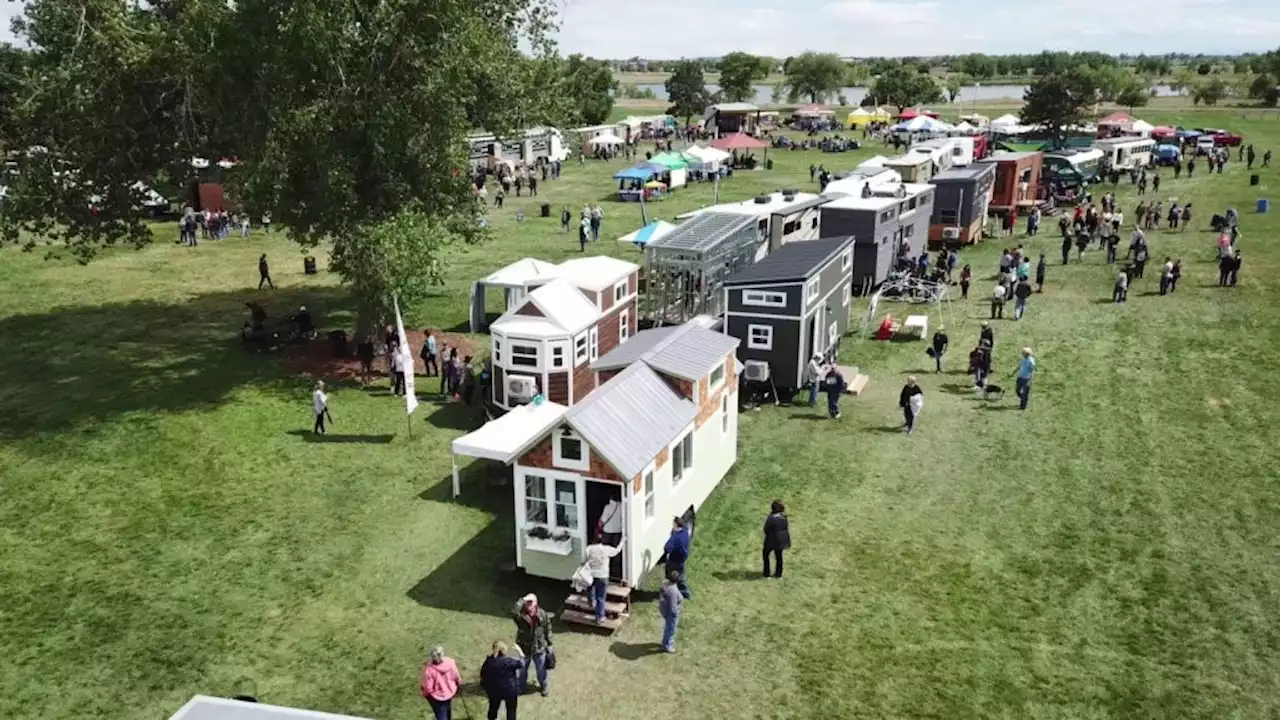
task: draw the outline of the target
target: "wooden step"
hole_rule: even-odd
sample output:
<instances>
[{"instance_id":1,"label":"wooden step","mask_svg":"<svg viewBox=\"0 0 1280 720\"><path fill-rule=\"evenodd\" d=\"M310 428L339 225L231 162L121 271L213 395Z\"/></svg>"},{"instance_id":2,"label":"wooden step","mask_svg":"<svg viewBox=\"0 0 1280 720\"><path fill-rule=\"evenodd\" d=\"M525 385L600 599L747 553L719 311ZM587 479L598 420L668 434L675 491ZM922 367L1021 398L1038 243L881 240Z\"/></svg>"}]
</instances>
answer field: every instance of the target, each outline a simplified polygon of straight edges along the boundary
<instances>
[{"instance_id":1,"label":"wooden step","mask_svg":"<svg viewBox=\"0 0 1280 720\"><path fill-rule=\"evenodd\" d=\"M862 374L858 374L847 385L846 392L855 396L860 395L862 391L866 388L869 382L869 376Z\"/></svg>"},{"instance_id":2,"label":"wooden step","mask_svg":"<svg viewBox=\"0 0 1280 720\"><path fill-rule=\"evenodd\" d=\"M632 588L626 585L610 582L607 587L607 597L621 600L625 600L629 599L632 592Z\"/></svg>"},{"instance_id":3,"label":"wooden step","mask_svg":"<svg viewBox=\"0 0 1280 720\"><path fill-rule=\"evenodd\" d=\"M567 608L560 612L560 619L566 622L593 628L605 629L611 632L615 631L621 627L623 622L623 618L606 616L600 623L596 623L594 615Z\"/></svg>"},{"instance_id":4,"label":"wooden step","mask_svg":"<svg viewBox=\"0 0 1280 720\"><path fill-rule=\"evenodd\" d=\"M568 608L572 608L587 613L593 614L590 603L589 598L581 594L573 594L566 599L564 605ZM619 602L611 602L606 599L605 606L606 616L611 615L625 615L628 611L627 604Z\"/></svg>"}]
</instances>

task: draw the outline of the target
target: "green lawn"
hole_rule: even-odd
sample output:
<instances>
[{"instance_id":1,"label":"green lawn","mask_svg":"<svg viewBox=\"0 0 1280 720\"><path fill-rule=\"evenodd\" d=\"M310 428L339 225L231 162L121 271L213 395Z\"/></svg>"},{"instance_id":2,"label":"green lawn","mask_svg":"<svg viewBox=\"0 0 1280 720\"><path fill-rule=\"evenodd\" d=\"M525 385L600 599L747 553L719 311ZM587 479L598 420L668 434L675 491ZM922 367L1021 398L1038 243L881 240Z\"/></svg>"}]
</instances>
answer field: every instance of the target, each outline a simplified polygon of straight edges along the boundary
<instances>
[{"instance_id":1,"label":"green lawn","mask_svg":"<svg viewBox=\"0 0 1280 720\"><path fill-rule=\"evenodd\" d=\"M1195 202L1196 231L1153 234L1153 266L1172 254L1185 262L1178 293L1156 298L1153 272L1121 307L1106 303L1113 274L1093 249L1082 264L1050 265L1047 287L1022 322L997 323L997 382L1010 386L1016 347L1036 347L1040 368L1029 412L980 404L959 374L928 374L922 346L847 338L843 356L872 375L869 392L847 403L841 422L818 422L807 408L768 408L743 416L739 462L700 514L679 656L636 656L661 633L656 608L646 601L616 638L564 632L552 696L523 702L524 718L563 718L590 710L617 720L675 714L691 718L1268 718L1280 715L1280 491L1277 486L1280 379L1277 215L1254 215L1255 197L1280 199L1275 168L1252 188L1240 163L1221 176L1166 181L1161 194ZM250 692L267 701L392 720L425 717L416 678L429 646L440 642L473 674L491 640L513 635L503 611L530 587L557 603L558 587L513 581L510 493L469 477L461 503L448 500L449 444L470 421L455 409L423 404L409 438L401 405L384 394L344 385L330 397L340 442L310 442L308 384L277 358L245 354L236 338L245 299L255 298L257 254L270 253L279 290L262 294L274 315L308 304L328 327L350 323L349 301L330 275L303 276L299 251L278 236L178 247L168 226L151 249L113 251L87 267L7 250L0 253L0 693L0 718L165 718L191 695ZM449 282L408 316L412 325L452 328L466 322L469 282L521 256L558 260L576 254L577 244L536 213L535 201L512 198L494 218L492 243L449 253ZM637 257L611 239L640 225L639 208L609 201L618 163L571 165L542 195L557 207L601 200L606 238L596 251ZM725 200L807 182L810 162L844 170L875 149L852 154L778 153L774 172L743 173L722 187ZM789 503L795 544L782 582L756 581L760 522L774 497ZM1229 205L1242 209L1244 263L1240 288L1218 289L1207 218ZM1150 121L1225 126L1263 147L1280 148L1280 121L1187 109L1183 116L1143 112ZM901 436L895 400L904 375L918 371L927 399L916 436ZM984 305L956 302L947 316L955 370L976 337ZM698 186L649 209L663 218L710 201L710 189ZM1000 244L966 250L983 296ZM1055 259L1059 242L1051 231L1026 245ZM1125 183L1119 189L1129 219L1136 201Z\"/></svg>"}]
</instances>

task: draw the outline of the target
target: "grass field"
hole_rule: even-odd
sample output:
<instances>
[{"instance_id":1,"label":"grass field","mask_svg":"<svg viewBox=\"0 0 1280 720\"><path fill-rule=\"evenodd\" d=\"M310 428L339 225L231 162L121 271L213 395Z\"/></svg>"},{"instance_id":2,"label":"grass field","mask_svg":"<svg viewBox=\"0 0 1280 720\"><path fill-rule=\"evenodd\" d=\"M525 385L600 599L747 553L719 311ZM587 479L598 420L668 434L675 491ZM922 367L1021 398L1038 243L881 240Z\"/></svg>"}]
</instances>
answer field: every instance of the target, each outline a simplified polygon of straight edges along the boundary
<instances>
[{"instance_id":1,"label":"grass field","mask_svg":"<svg viewBox=\"0 0 1280 720\"><path fill-rule=\"evenodd\" d=\"M1019 241L1051 258L1047 285L1022 322L997 322L996 381L1010 386L1016 347L1033 346L1041 363L1029 412L979 404L958 371L986 309L980 302L952 303L945 319L956 350L946 375L928 373L922 346L847 338L842 356L871 374L870 391L846 405L843 421L821 422L806 408L768 408L742 417L739 463L701 512L689 579L697 594L686 610L676 657L643 654L661 631L655 606L645 602L616 638L563 633L551 696L522 702L523 718L563 718L587 709L617 720L677 714L693 718L1272 718L1280 714L1280 491L1277 487L1280 368L1278 215L1254 215L1254 199L1280 190L1274 168L1253 188L1241 163L1218 176L1165 181L1161 195L1195 202L1194 231L1151 234L1153 266L1172 254L1185 262L1178 293L1157 298L1154 273L1136 284L1125 306L1107 304L1113 273L1093 249L1081 264L1059 267L1054 233ZM512 560L510 494L473 480L458 503L448 499L449 444L472 421L454 407L423 404L409 438L401 404L382 393L344 385L331 394L336 443L310 439L308 382L275 358L245 354L236 339L245 300L263 296L274 315L308 304L326 327L350 323L349 302L330 275L303 276L299 251L278 236L178 247L167 226L145 251L114 250L87 267L5 249L0 259L0 629L0 718L164 718L193 694L253 693L266 701L391 720L427 717L416 679L429 646L441 642L473 676L490 641L513 636L505 611L530 586L557 602L548 585L512 583L501 567ZM530 200L513 198L493 218L493 242L449 253L449 282L408 314L412 325L452 328L466 321L469 282L521 256L560 260L578 249ZM640 225L638 208L609 200L618 163L568 164L562 181L543 184L543 200L575 209L587 200L603 203L605 240L593 251L637 257L611 239ZM809 163L849 169L875 148L843 155L780 152L774 172L742 173L722 187L724 200L808 182ZM760 522L774 497L789 504L795 544L783 582L756 581ZM1230 205L1243 211L1241 286L1218 289L1207 218ZM1263 148L1280 148L1280 122L1231 112L1149 112L1149 121L1226 126ZM896 392L909 373L918 373L927 398L917 435L901 436ZM710 202L710 188L693 187L650 209L662 218ZM985 296L1000 242L964 251ZM279 290L257 294L256 257L269 253ZM1128 218L1137 202L1125 183L1118 189Z\"/></svg>"}]
</instances>

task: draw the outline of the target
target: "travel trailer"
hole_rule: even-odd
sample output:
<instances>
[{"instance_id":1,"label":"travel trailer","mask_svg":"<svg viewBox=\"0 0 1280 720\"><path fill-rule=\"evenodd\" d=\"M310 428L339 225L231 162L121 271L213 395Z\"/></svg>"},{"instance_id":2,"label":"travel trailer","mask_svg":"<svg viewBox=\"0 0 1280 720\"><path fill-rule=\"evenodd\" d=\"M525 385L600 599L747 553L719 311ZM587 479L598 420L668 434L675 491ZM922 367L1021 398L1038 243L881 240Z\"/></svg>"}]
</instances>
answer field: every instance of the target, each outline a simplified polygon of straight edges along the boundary
<instances>
[{"instance_id":1,"label":"travel trailer","mask_svg":"<svg viewBox=\"0 0 1280 720\"><path fill-rule=\"evenodd\" d=\"M1156 141L1150 138L1116 137L1096 140L1093 147L1102 152L1101 162L1103 166L1120 170L1145 167L1151 164L1152 155L1156 145Z\"/></svg>"},{"instance_id":2,"label":"travel trailer","mask_svg":"<svg viewBox=\"0 0 1280 720\"><path fill-rule=\"evenodd\" d=\"M468 135L469 159L473 168L489 164L494 161L502 161L532 165L542 162L564 161L570 156L560 131L552 127L535 127L527 130L513 139L503 139L489 133L479 132Z\"/></svg>"}]
</instances>

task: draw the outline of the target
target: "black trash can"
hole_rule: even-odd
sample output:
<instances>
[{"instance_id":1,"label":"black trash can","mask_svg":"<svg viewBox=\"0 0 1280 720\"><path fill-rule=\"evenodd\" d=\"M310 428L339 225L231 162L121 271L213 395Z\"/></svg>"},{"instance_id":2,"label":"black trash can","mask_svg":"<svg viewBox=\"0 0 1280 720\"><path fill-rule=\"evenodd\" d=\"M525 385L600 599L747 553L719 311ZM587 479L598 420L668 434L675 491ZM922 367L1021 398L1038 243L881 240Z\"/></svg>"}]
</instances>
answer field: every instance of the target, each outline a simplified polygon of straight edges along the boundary
<instances>
[{"instance_id":1,"label":"black trash can","mask_svg":"<svg viewBox=\"0 0 1280 720\"><path fill-rule=\"evenodd\" d=\"M1259 185L1260 181L1260 174L1251 174L1249 183L1251 186L1255 186Z\"/></svg>"},{"instance_id":2,"label":"black trash can","mask_svg":"<svg viewBox=\"0 0 1280 720\"><path fill-rule=\"evenodd\" d=\"M304 274L311 275L317 274L317 266L315 258L312 256L306 256L304 259Z\"/></svg>"},{"instance_id":3,"label":"black trash can","mask_svg":"<svg viewBox=\"0 0 1280 720\"><path fill-rule=\"evenodd\" d=\"M766 170L772 170L774 166L774 162L772 159L768 159L765 164Z\"/></svg>"},{"instance_id":4,"label":"black trash can","mask_svg":"<svg viewBox=\"0 0 1280 720\"><path fill-rule=\"evenodd\" d=\"M332 353L335 358L346 358L349 354L348 336L345 330L334 330L329 333Z\"/></svg>"},{"instance_id":5,"label":"black trash can","mask_svg":"<svg viewBox=\"0 0 1280 720\"><path fill-rule=\"evenodd\" d=\"M551 217L551 203L542 203L540 207L540 213L541 217L547 218Z\"/></svg>"}]
</instances>

